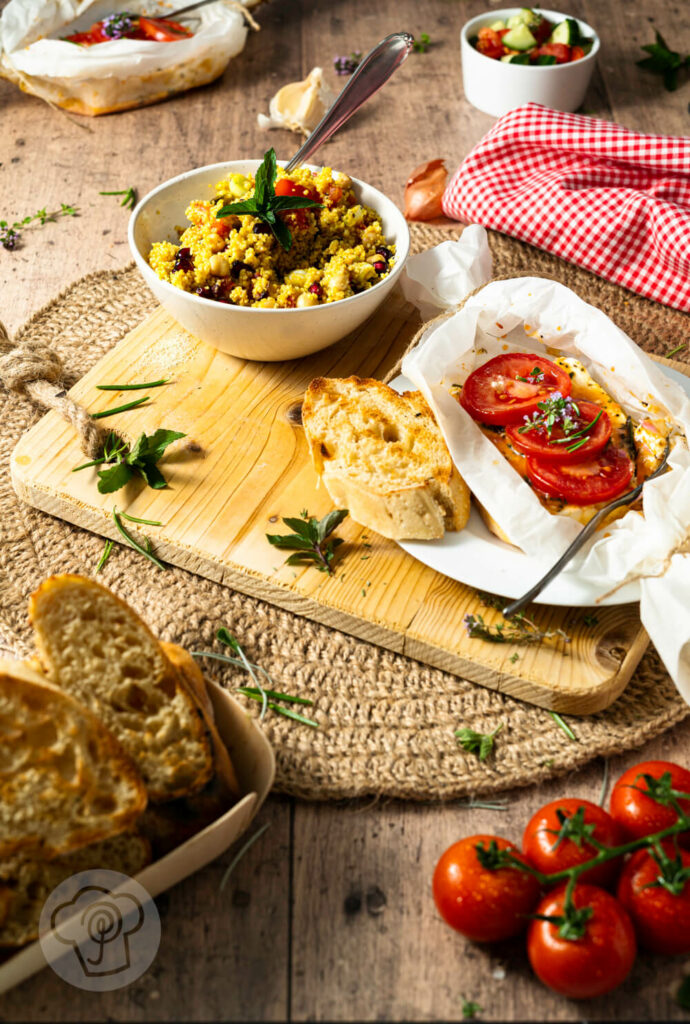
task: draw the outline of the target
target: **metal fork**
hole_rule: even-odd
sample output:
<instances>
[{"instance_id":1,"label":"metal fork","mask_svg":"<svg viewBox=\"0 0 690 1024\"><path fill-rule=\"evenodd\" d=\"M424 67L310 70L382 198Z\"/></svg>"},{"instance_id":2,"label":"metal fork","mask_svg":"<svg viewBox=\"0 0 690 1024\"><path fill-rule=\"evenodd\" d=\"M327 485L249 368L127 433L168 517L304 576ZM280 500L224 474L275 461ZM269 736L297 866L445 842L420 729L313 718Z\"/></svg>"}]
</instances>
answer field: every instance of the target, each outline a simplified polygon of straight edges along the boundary
<instances>
[{"instance_id":1,"label":"metal fork","mask_svg":"<svg viewBox=\"0 0 690 1024\"><path fill-rule=\"evenodd\" d=\"M609 513L618 508L631 503L641 494L644 484L660 475L665 471L671 448L670 437L666 440L666 446L662 460L655 472L645 479L632 490L609 503L599 510L579 534L549 571L528 591L521 597L509 604L503 609L502 613L505 618L509 618L521 611L559 574L596 530L598 526Z\"/></svg>"}]
</instances>

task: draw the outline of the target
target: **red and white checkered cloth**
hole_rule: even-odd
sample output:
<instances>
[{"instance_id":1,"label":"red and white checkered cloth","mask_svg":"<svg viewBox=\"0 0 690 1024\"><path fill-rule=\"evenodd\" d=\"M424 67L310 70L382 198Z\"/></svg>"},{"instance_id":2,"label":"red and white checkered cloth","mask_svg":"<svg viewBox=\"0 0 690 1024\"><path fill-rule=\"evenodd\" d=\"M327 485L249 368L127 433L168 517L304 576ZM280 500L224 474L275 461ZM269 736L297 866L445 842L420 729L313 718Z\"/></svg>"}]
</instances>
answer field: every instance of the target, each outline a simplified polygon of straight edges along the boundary
<instances>
[{"instance_id":1,"label":"red and white checkered cloth","mask_svg":"<svg viewBox=\"0 0 690 1024\"><path fill-rule=\"evenodd\" d=\"M501 117L455 172L444 193L442 206L447 216L494 229L537 246L642 295L679 310L690 311L690 138L638 134L617 124L528 104Z\"/></svg>"}]
</instances>

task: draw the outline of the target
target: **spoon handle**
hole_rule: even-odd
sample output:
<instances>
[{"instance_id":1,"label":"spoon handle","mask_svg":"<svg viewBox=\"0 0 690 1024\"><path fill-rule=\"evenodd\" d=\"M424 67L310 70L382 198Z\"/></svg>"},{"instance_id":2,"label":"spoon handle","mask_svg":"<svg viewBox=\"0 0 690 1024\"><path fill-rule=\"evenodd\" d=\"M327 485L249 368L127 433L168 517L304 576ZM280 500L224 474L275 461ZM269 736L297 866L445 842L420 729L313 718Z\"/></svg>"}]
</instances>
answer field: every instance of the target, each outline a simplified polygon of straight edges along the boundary
<instances>
[{"instance_id":1,"label":"spoon handle","mask_svg":"<svg viewBox=\"0 0 690 1024\"><path fill-rule=\"evenodd\" d=\"M331 107L304 143L287 164L285 170L290 171L307 161L323 143L327 141L374 93L378 91L406 58L414 42L414 37L407 33L395 33L386 37L366 55Z\"/></svg>"}]
</instances>

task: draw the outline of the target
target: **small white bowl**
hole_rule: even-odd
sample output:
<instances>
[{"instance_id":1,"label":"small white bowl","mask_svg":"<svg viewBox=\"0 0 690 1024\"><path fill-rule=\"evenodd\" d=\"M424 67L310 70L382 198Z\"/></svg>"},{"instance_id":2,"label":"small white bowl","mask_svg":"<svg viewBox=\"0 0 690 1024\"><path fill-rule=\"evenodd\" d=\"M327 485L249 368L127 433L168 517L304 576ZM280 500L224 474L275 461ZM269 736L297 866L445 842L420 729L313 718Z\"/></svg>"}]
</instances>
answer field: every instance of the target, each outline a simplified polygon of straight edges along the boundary
<instances>
[{"instance_id":1,"label":"small white bowl","mask_svg":"<svg viewBox=\"0 0 690 1024\"><path fill-rule=\"evenodd\" d=\"M177 227L185 224L185 211L191 200L214 197L216 183L230 173L255 172L260 160L238 160L206 166L183 174L160 185L141 200L132 213L128 231L129 244L136 263L147 284L161 304L187 331L218 349L239 358L263 361L278 361L303 357L329 346L360 326L379 306L394 286L404 266L409 250L409 231L405 219L394 203L372 186L353 178L354 190L359 201L380 214L385 238L396 245L395 263L389 275L368 290L336 302L311 307L290 309L269 309L235 306L213 301L182 290L159 278L147 262L152 243L164 240L179 243Z\"/></svg>"},{"instance_id":2,"label":"small white bowl","mask_svg":"<svg viewBox=\"0 0 690 1024\"><path fill-rule=\"evenodd\" d=\"M592 76L599 47L598 36L588 24L576 18L582 35L593 42L590 52L579 60L566 64L537 66L510 64L483 55L470 44L469 39L476 36L481 28L488 27L497 20L505 20L519 12L521 8L513 7L488 12L472 19L463 26L460 36L462 63L463 86L467 100L480 111L498 117L526 103L533 102L561 111L574 112L581 106ZM572 15L537 7L537 11L556 24Z\"/></svg>"}]
</instances>

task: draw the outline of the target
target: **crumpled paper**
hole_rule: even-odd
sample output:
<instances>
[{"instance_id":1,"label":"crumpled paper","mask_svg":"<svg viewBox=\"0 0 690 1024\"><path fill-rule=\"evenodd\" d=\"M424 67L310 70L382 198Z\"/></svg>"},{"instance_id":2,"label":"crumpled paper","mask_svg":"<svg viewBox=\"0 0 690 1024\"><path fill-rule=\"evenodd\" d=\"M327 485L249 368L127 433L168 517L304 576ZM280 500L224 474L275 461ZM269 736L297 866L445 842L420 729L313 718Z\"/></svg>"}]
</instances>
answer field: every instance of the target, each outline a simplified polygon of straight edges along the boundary
<instances>
[{"instance_id":1,"label":"crumpled paper","mask_svg":"<svg viewBox=\"0 0 690 1024\"><path fill-rule=\"evenodd\" d=\"M450 393L452 383L462 383L473 369L504 351L520 351L549 356L540 338L560 354L580 359L592 376L636 422L648 415L644 401L661 407L673 421L676 435L668 462L670 471L644 485L641 512L631 511L608 526L577 555L566 571L586 577L603 595L626 579L640 577L640 617L681 694L690 703L690 556L673 552L690 548L690 455L685 438L690 438L690 397L600 310L588 304L557 281L526 277L488 283L449 319L430 325L415 349L403 360L402 372L422 391L434 412L456 466L474 494L513 542L529 556L556 560L582 528L575 520L549 513L529 487L478 428ZM472 225L457 242L447 242L409 260L402 290L426 318L456 307L486 275L486 232Z\"/></svg>"},{"instance_id":2,"label":"crumpled paper","mask_svg":"<svg viewBox=\"0 0 690 1024\"><path fill-rule=\"evenodd\" d=\"M171 4L156 0L130 0L126 5L110 0L11 0L0 16L0 74L20 84L23 89L66 109L84 114L100 114L151 103L183 90L210 82L222 73L230 59L243 49L247 33L245 21L238 4L226 6L221 0L198 11L198 21L188 23L195 33L189 39L165 43L123 38L88 47L79 46L61 39L62 35L84 30L107 15L122 10L174 19L176 10L186 5L187 0L176 0Z\"/></svg>"}]
</instances>

